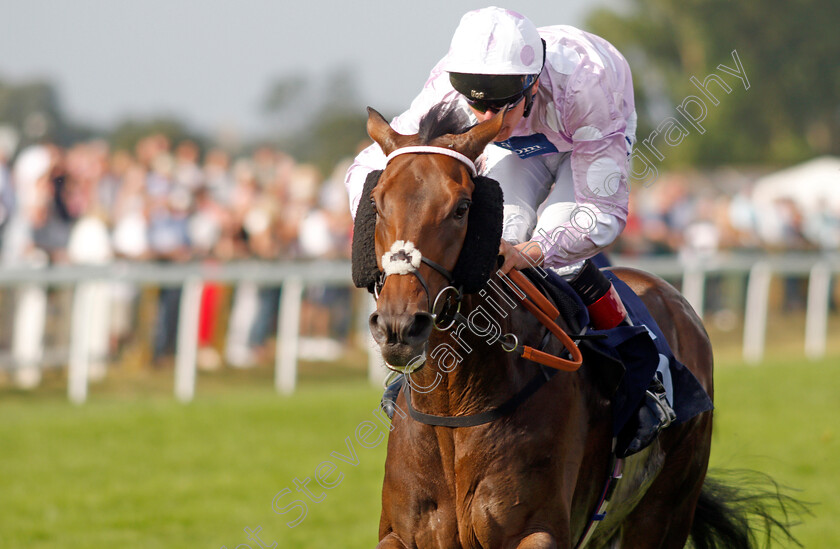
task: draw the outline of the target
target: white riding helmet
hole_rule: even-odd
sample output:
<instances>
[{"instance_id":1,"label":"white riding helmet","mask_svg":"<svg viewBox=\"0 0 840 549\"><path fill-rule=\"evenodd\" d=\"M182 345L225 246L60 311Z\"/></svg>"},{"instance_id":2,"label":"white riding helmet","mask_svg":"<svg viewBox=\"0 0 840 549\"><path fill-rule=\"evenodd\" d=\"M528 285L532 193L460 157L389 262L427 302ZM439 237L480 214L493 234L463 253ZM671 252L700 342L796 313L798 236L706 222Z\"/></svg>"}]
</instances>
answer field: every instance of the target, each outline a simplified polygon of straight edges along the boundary
<instances>
[{"instance_id":1,"label":"white riding helmet","mask_svg":"<svg viewBox=\"0 0 840 549\"><path fill-rule=\"evenodd\" d=\"M467 12L462 18L454 34L443 69L448 72L472 74L499 75L537 75L542 71L544 52L543 43L535 26L528 18L516 12L495 6Z\"/></svg>"},{"instance_id":2,"label":"white riding helmet","mask_svg":"<svg viewBox=\"0 0 840 549\"><path fill-rule=\"evenodd\" d=\"M523 116L527 118L533 105L534 95L533 87L544 65L545 50L544 43L532 22L519 13L496 7L490 7L469 12L463 16L451 42L450 50L443 64L443 69L449 72L450 83L466 100L471 107L482 113L488 110L495 112L514 105L524 97L525 105Z\"/></svg>"}]
</instances>

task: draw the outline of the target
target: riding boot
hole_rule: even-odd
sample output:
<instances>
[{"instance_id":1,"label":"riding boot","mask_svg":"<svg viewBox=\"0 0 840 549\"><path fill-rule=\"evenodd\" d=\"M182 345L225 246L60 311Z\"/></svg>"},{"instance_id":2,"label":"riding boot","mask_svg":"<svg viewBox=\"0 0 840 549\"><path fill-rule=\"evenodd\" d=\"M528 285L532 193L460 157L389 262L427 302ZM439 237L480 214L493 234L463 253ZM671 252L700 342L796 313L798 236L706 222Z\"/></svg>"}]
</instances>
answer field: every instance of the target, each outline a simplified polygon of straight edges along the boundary
<instances>
[{"instance_id":1,"label":"riding boot","mask_svg":"<svg viewBox=\"0 0 840 549\"><path fill-rule=\"evenodd\" d=\"M646 391L645 398L638 411L635 421L631 420L619 434L616 447L616 456L623 458L638 452L650 445L657 436L660 431L668 427L676 418L676 414L667 400L665 388L658 377L654 376L650 386Z\"/></svg>"},{"instance_id":2,"label":"riding boot","mask_svg":"<svg viewBox=\"0 0 840 549\"><path fill-rule=\"evenodd\" d=\"M581 268L569 282L571 286L581 298L589 313L591 325L599 330L608 330L621 325L633 325L615 288L607 277L590 260L586 260ZM646 392L644 401L640 406L636 415L629 420L617 437L616 455L623 458L633 454L648 446L656 437L660 431L670 425L676 419L676 414L667 400L664 387L658 378L654 378Z\"/></svg>"},{"instance_id":3,"label":"riding boot","mask_svg":"<svg viewBox=\"0 0 840 549\"><path fill-rule=\"evenodd\" d=\"M602 330L608 330L623 324L631 325L628 314L615 288L609 279L590 260L586 260L576 274L568 281L573 290L579 295L589 314L590 322L595 329Z\"/></svg>"},{"instance_id":4,"label":"riding boot","mask_svg":"<svg viewBox=\"0 0 840 549\"><path fill-rule=\"evenodd\" d=\"M382 398L380 406L383 411L385 412L389 419L393 419L396 405L396 400L405 379L405 375L394 372L386 379L386 386Z\"/></svg>"}]
</instances>

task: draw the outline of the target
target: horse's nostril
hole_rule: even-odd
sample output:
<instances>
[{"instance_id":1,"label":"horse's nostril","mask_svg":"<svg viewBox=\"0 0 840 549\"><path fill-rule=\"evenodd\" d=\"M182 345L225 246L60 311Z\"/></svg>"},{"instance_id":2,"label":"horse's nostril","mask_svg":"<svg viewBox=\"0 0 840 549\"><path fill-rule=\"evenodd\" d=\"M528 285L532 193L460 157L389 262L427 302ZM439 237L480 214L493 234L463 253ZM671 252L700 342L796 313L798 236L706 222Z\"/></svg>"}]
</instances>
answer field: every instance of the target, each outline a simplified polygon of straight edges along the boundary
<instances>
[{"instance_id":1,"label":"horse's nostril","mask_svg":"<svg viewBox=\"0 0 840 549\"><path fill-rule=\"evenodd\" d=\"M410 344L416 344L424 342L430 336L433 325L433 317L428 313L423 312L414 314L411 322L406 327L403 331L403 340Z\"/></svg>"},{"instance_id":2,"label":"horse's nostril","mask_svg":"<svg viewBox=\"0 0 840 549\"><path fill-rule=\"evenodd\" d=\"M396 345L403 344L413 346L425 343L431 333L433 326L433 317L427 313L404 314L392 316L375 312L369 316L369 327L374 340L381 345L387 344Z\"/></svg>"},{"instance_id":3,"label":"horse's nostril","mask_svg":"<svg viewBox=\"0 0 840 549\"><path fill-rule=\"evenodd\" d=\"M369 325L372 336L377 343L382 344L386 342L388 338L388 334L387 325L378 312L373 312L369 318Z\"/></svg>"}]
</instances>

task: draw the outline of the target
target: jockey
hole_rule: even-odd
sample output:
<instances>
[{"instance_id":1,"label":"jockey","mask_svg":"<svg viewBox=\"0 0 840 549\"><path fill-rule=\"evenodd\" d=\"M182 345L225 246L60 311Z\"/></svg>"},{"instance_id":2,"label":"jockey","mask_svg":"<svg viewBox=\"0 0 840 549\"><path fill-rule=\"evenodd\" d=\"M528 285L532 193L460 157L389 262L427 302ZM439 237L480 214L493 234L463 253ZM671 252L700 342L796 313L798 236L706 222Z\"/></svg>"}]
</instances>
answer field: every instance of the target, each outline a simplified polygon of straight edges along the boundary
<instances>
[{"instance_id":1,"label":"jockey","mask_svg":"<svg viewBox=\"0 0 840 549\"><path fill-rule=\"evenodd\" d=\"M585 303L596 328L607 329L630 320L609 280L588 260L617 238L625 226L628 209L627 163L635 140L636 120L631 73L625 58L610 43L599 37L567 25L536 28L529 19L511 10L491 7L465 13L455 31L448 54L433 68L424 88L407 111L393 119L394 130L407 135L418 133L420 119L433 106L444 101L462 110L479 123L504 110L504 123L494 142L485 148L482 174L498 181L504 193L504 223L499 252L504 258L502 272L543 264L566 278ZM656 377L639 414L639 428L627 454L645 447L675 416ZM376 143L358 154L346 177L351 210L355 214L366 177L371 171L384 169L387 159ZM395 398L400 386L393 383L382 402Z\"/></svg>"}]
</instances>

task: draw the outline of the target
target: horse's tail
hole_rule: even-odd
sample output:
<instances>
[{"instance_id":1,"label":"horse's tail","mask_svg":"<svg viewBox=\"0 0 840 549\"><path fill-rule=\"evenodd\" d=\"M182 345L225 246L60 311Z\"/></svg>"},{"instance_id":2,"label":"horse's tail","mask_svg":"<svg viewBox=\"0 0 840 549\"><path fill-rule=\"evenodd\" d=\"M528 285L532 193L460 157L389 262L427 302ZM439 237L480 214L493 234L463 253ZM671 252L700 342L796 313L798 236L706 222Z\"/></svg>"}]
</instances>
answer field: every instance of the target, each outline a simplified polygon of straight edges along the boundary
<instances>
[{"instance_id":1,"label":"horse's tail","mask_svg":"<svg viewBox=\"0 0 840 549\"><path fill-rule=\"evenodd\" d=\"M762 546L769 547L775 540L781 547L802 546L792 533L790 528L798 523L801 516L809 513L807 504L784 493L781 487L769 476L752 471L713 471L713 478L706 477L696 509L690 534L691 546L695 549L751 549Z\"/></svg>"}]
</instances>

